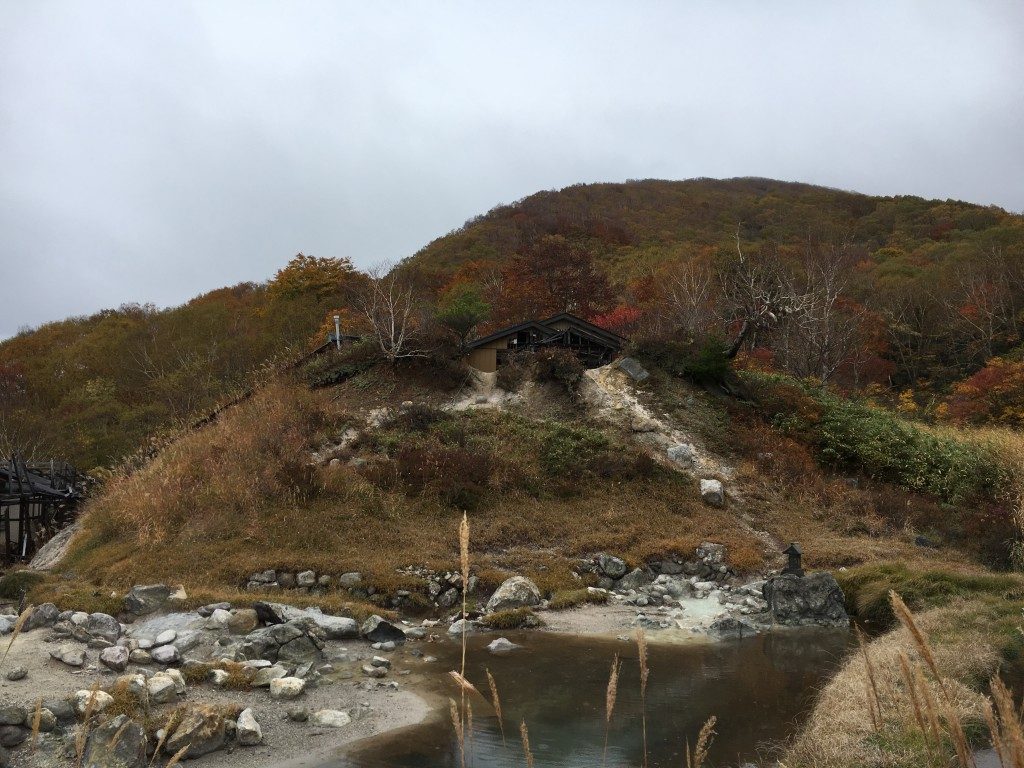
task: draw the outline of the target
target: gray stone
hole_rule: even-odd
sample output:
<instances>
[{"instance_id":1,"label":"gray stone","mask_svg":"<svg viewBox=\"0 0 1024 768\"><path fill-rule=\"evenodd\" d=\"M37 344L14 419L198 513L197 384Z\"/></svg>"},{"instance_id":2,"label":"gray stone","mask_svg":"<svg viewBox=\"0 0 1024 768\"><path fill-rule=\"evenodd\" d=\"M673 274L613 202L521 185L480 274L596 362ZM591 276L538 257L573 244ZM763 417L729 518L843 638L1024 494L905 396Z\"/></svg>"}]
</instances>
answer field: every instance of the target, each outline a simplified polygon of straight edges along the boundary
<instances>
[{"instance_id":1,"label":"gray stone","mask_svg":"<svg viewBox=\"0 0 1024 768\"><path fill-rule=\"evenodd\" d=\"M268 687L273 680L286 677L287 673L286 669L280 666L274 665L269 667L265 667L257 670L253 678L252 687Z\"/></svg>"},{"instance_id":2,"label":"gray stone","mask_svg":"<svg viewBox=\"0 0 1024 768\"><path fill-rule=\"evenodd\" d=\"M635 381L640 382L646 380L649 376L648 371L635 358L629 357L624 357L617 362L616 366Z\"/></svg>"},{"instance_id":3,"label":"gray stone","mask_svg":"<svg viewBox=\"0 0 1024 768\"><path fill-rule=\"evenodd\" d=\"M146 684L150 702L156 704L164 704L176 701L177 697L177 687L175 681L171 676L164 672L158 672L150 677Z\"/></svg>"},{"instance_id":4,"label":"gray stone","mask_svg":"<svg viewBox=\"0 0 1024 768\"><path fill-rule=\"evenodd\" d=\"M306 681L300 678L294 677L282 677L270 680L269 691L271 698L278 699L292 699L297 697L302 694L305 688Z\"/></svg>"},{"instance_id":5,"label":"gray stone","mask_svg":"<svg viewBox=\"0 0 1024 768\"><path fill-rule=\"evenodd\" d=\"M325 632L327 639L334 640L357 638L359 634L359 626L355 619L347 617L335 616L323 614L317 615L312 613L310 618Z\"/></svg>"},{"instance_id":6,"label":"gray stone","mask_svg":"<svg viewBox=\"0 0 1024 768\"><path fill-rule=\"evenodd\" d=\"M48 733L53 731L57 728L58 724L57 718L51 711L44 707L39 710L39 732ZM33 711L33 718L35 717L35 713Z\"/></svg>"},{"instance_id":7,"label":"gray stone","mask_svg":"<svg viewBox=\"0 0 1024 768\"><path fill-rule=\"evenodd\" d=\"M360 586L362 579L362 575L358 572L349 572L341 575L338 580L339 586L349 589Z\"/></svg>"},{"instance_id":8,"label":"gray stone","mask_svg":"<svg viewBox=\"0 0 1024 768\"><path fill-rule=\"evenodd\" d=\"M487 602L486 609L488 613L523 607L535 606L540 604L542 598L539 589L530 579L522 576L513 576L503 582Z\"/></svg>"},{"instance_id":9,"label":"gray stone","mask_svg":"<svg viewBox=\"0 0 1024 768\"><path fill-rule=\"evenodd\" d=\"M153 643L154 647L172 644L177 638L177 632L172 629L168 629L157 634Z\"/></svg>"},{"instance_id":10,"label":"gray stone","mask_svg":"<svg viewBox=\"0 0 1024 768\"><path fill-rule=\"evenodd\" d=\"M712 506L721 507L725 505L725 495L722 483L718 479L705 478L700 480L700 490L701 496L704 502Z\"/></svg>"},{"instance_id":11,"label":"gray stone","mask_svg":"<svg viewBox=\"0 0 1024 768\"><path fill-rule=\"evenodd\" d=\"M599 571L605 576L612 579L618 579L624 576L628 571L628 566L625 561L620 558L604 553L597 555L597 563Z\"/></svg>"},{"instance_id":12,"label":"gray stone","mask_svg":"<svg viewBox=\"0 0 1024 768\"><path fill-rule=\"evenodd\" d=\"M460 635L464 632L468 633L474 631L476 627L476 623L466 619L460 619L453 622L448 629L448 634L453 635Z\"/></svg>"},{"instance_id":13,"label":"gray stone","mask_svg":"<svg viewBox=\"0 0 1024 768\"><path fill-rule=\"evenodd\" d=\"M51 698L44 698L42 704L45 709L53 713L59 723L68 723L73 722L76 718L76 713L74 705L69 699L63 698Z\"/></svg>"},{"instance_id":14,"label":"gray stone","mask_svg":"<svg viewBox=\"0 0 1024 768\"><path fill-rule=\"evenodd\" d=\"M277 582L280 587L284 589L290 589L295 587L297 583L297 580L295 575L291 573L280 573L278 576Z\"/></svg>"},{"instance_id":15,"label":"gray stone","mask_svg":"<svg viewBox=\"0 0 1024 768\"><path fill-rule=\"evenodd\" d=\"M769 578L764 585L763 594L773 621L777 624L791 626L814 625L845 627L849 625L849 618L845 609L845 597L834 577L829 572L819 572L802 577L794 575L779 575Z\"/></svg>"},{"instance_id":16,"label":"gray stone","mask_svg":"<svg viewBox=\"0 0 1024 768\"><path fill-rule=\"evenodd\" d=\"M8 681L19 681L24 679L27 677L28 673L26 668L22 666L15 666L6 672L5 676Z\"/></svg>"},{"instance_id":17,"label":"gray stone","mask_svg":"<svg viewBox=\"0 0 1024 768\"><path fill-rule=\"evenodd\" d=\"M747 620L730 616L715 619L709 628L709 634L720 639L738 639L744 637L748 637L758 634L757 628Z\"/></svg>"},{"instance_id":18,"label":"gray stone","mask_svg":"<svg viewBox=\"0 0 1024 768\"><path fill-rule=\"evenodd\" d=\"M69 646L61 646L58 648L50 651L50 657L70 666L79 667L84 665L86 658L86 653L84 649L76 648Z\"/></svg>"},{"instance_id":19,"label":"gray stone","mask_svg":"<svg viewBox=\"0 0 1024 768\"><path fill-rule=\"evenodd\" d=\"M39 628L48 627L54 625L60 612L53 603L43 603L35 608L23 626L23 631L27 632Z\"/></svg>"},{"instance_id":20,"label":"gray stone","mask_svg":"<svg viewBox=\"0 0 1024 768\"><path fill-rule=\"evenodd\" d=\"M121 637L122 629L120 623L112 616L102 613L91 613L88 617L85 627L89 634L95 637L104 639L112 643L116 642Z\"/></svg>"},{"instance_id":21,"label":"gray stone","mask_svg":"<svg viewBox=\"0 0 1024 768\"><path fill-rule=\"evenodd\" d=\"M694 463L695 454L693 446L689 444L675 444L667 448L667 454L669 459L679 466L686 468L691 468Z\"/></svg>"},{"instance_id":22,"label":"gray stone","mask_svg":"<svg viewBox=\"0 0 1024 768\"><path fill-rule=\"evenodd\" d=\"M348 725L351 721L350 716L346 713L339 710L324 709L313 712L311 718L312 722L319 726L336 728Z\"/></svg>"},{"instance_id":23,"label":"gray stone","mask_svg":"<svg viewBox=\"0 0 1024 768\"><path fill-rule=\"evenodd\" d=\"M487 650L493 654L504 654L519 648L520 646L510 641L507 638L501 637L494 640L487 646Z\"/></svg>"},{"instance_id":24,"label":"gray stone","mask_svg":"<svg viewBox=\"0 0 1024 768\"><path fill-rule=\"evenodd\" d=\"M363 674L372 678L384 678L387 674L387 668L374 666L372 665L363 665L362 670Z\"/></svg>"},{"instance_id":25,"label":"gray stone","mask_svg":"<svg viewBox=\"0 0 1024 768\"><path fill-rule=\"evenodd\" d=\"M301 587L313 587L316 583L316 575L314 571L306 570L297 574L296 579L296 583Z\"/></svg>"},{"instance_id":26,"label":"gray stone","mask_svg":"<svg viewBox=\"0 0 1024 768\"><path fill-rule=\"evenodd\" d=\"M654 581L654 577L652 573L645 569L637 568L632 571L620 579L616 585L616 589L624 591L633 590L637 590L649 584Z\"/></svg>"},{"instance_id":27,"label":"gray stone","mask_svg":"<svg viewBox=\"0 0 1024 768\"><path fill-rule=\"evenodd\" d=\"M11 705L0 708L0 725L19 726L25 724L26 720L28 716L25 708L20 706Z\"/></svg>"},{"instance_id":28,"label":"gray stone","mask_svg":"<svg viewBox=\"0 0 1024 768\"><path fill-rule=\"evenodd\" d=\"M360 635L364 638L372 642L377 642L392 641L398 643L405 642L406 637L403 631L399 628L377 615L373 615L366 619L360 628Z\"/></svg>"},{"instance_id":29,"label":"gray stone","mask_svg":"<svg viewBox=\"0 0 1024 768\"><path fill-rule=\"evenodd\" d=\"M185 757L195 758L221 748L226 741L226 720L212 707L197 707L188 711L171 736L165 741L164 751L171 756L188 745Z\"/></svg>"},{"instance_id":30,"label":"gray stone","mask_svg":"<svg viewBox=\"0 0 1024 768\"><path fill-rule=\"evenodd\" d=\"M113 702L113 697L101 690L78 690L73 695L73 705L75 710L79 715L83 715L92 701L91 711L96 712L101 712Z\"/></svg>"},{"instance_id":31,"label":"gray stone","mask_svg":"<svg viewBox=\"0 0 1024 768\"><path fill-rule=\"evenodd\" d=\"M155 612L168 600L172 592L168 586L161 584L133 586L123 601L125 612L137 615L144 615Z\"/></svg>"},{"instance_id":32,"label":"gray stone","mask_svg":"<svg viewBox=\"0 0 1024 768\"><path fill-rule=\"evenodd\" d=\"M702 542L697 548L696 553L698 558L704 563L708 565L715 566L723 564L726 558L726 549L724 545L710 542Z\"/></svg>"},{"instance_id":33,"label":"gray stone","mask_svg":"<svg viewBox=\"0 0 1024 768\"><path fill-rule=\"evenodd\" d=\"M102 650L99 655L99 661L105 666L117 672L123 672L128 666L130 655L128 649L122 646L112 646Z\"/></svg>"},{"instance_id":34,"label":"gray stone","mask_svg":"<svg viewBox=\"0 0 1024 768\"><path fill-rule=\"evenodd\" d=\"M307 709L299 707L297 708L292 708L287 710L287 718L294 722L306 722L309 718L309 713Z\"/></svg>"},{"instance_id":35,"label":"gray stone","mask_svg":"<svg viewBox=\"0 0 1024 768\"><path fill-rule=\"evenodd\" d=\"M254 746L262 743L262 730L251 708L246 708L239 715L236 722L235 736L238 744L242 746Z\"/></svg>"},{"instance_id":36,"label":"gray stone","mask_svg":"<svg viewBox=\"0 0 1024 768\"><path fill-rule=\"evenodd\" d=\"M5 725L0 727L0 746L7 748L15 747L26 741L29 735L29 730L16 726Z\"/></svg>"},{"instance_id":37,"label":"gray stone","mask_svg":"<svg viewBox=\"0 0 1024 768\"><path fill-rule=\"evenodd\" d=\"M169 665L174 664L180 661L180 653L177 647L173 645L163 645L152 650L150 654L153 660L158 663L164 665Z\"/></svg>"},{"instance_id":38,"label":"gray stone","mask_svg":"<svg viewBox=\"0 0 1024 768\"><path fill-rule=\"evenodd\" d=\"M84 756L83 765L87 768L144 768L147 763L147 740L142 726L130 720L127 716L122 714L95 728L89 736Z\"/></svg>"},{"instance_id":39,"label":"gray stone","mask_svg":"<svg viewBox=\"0 0 1024 768\"><path fill-rule=\"evenodd\" d=\"M212 615L215 610L231 610L231 603L227 602L217 602L219 603L208 604L197 609L197 613L202 617L208 617Z\"/></svg>"},{"instance_id":40,"label":"gray stone","mask_svg":"<svg viewBox=\"0 0 1024 768\"><path fill-rule=\"evenodd\" d=\"M452 587L440 594L436 601L438 606L442 608L451 608L459 602L460 598L460 593L456 588Z\"/></svg>"},{"instance_id":41,"label":"gray stone","mask_svg":"<svg viewBox=\"0 0 1024 768\"><path fill-rule=\"evenodd\" d=\"M152 663L153 659L148 651L140 649L136 649L129 652L129 662L143 665Z\"/></svg>"},{"instance_id":42,"label":"gray stone","mask_svg":"<svg viewBox=\"0 0 1024 768\"><path fill-rule=\"evenodd\" d=\"M230 613L225 625L229 631L234 634L246 634L254 630L258 624L258 614L254 609L248 608L240 608Z\"/></svg>"}]
</instances>

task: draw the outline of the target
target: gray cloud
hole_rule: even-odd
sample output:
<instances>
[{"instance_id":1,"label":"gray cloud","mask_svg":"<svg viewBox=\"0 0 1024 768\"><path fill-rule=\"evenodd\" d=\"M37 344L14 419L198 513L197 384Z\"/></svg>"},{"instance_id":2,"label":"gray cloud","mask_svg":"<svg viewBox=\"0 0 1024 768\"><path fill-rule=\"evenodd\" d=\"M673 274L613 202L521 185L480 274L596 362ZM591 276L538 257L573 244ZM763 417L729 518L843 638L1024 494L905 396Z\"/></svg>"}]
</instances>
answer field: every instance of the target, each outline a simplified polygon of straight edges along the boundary
<instances>
[{"instance_id":1,"label":"gray cloud","mask_svg":"<svg viewBox=\"0 0 1024 768\"><path fill-rule=\"evenodd\" d=\"M359 266L402 257L478 213L542 189L589 181L753 175L805 181L873 193L952 197L1024 211L1024 5L1015 0L970 3L941 1L852 3L721 1L674 3L531 2L495 3L61 2L0 0L0 339L20 327L136 300L170 305L217 286L267 278L295 252L351 257Z\"/></svg>"}]
</instances>

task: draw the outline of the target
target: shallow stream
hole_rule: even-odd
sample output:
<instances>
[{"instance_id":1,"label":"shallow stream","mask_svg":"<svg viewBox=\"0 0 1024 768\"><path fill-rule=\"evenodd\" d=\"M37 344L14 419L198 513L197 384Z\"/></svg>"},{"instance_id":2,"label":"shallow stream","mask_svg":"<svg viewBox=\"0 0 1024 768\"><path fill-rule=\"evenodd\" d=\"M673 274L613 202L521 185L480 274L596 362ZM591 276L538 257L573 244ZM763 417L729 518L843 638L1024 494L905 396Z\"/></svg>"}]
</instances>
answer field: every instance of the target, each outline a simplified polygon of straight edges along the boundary
<instances>
[{"instance_id":1,"label":"shallow stream","mask_svg":"<svg viewBox=\"0 0 1024 768\"><path fill-rule=\"evenodd\" d=\"M816 691L830 678L850 648L850 632L811 629L776 632L742 640L714 643L650 644L647 698L648 765L684 767L686 741L693 743L703 723L713 714L719 719L708 764L726 767L773 758L806 716ZM470 636L466 676L487 696L486 667L497 681L504 713L506 746L491 705L476 696L472 700L474 716L471 740L467 742L467 765L485 768L522 768L525 764L519 733L519 722L526 720L536 767L595 768L602 765L605 695L611 662L617 652L622 660L617 701L609 737L607 767L642 765L643 741L636 643L601 638L565 636L536 632L505 635L524 648L497 657L484 648L495 636ZM459 768L459 751L447 716L367 742L324 768ZM438 679L447 669L458 669L458 647L453 643L428 650L438 657ZM458 696L454 684L437 690L447 696Z\"/></svg>"}]
</instances>

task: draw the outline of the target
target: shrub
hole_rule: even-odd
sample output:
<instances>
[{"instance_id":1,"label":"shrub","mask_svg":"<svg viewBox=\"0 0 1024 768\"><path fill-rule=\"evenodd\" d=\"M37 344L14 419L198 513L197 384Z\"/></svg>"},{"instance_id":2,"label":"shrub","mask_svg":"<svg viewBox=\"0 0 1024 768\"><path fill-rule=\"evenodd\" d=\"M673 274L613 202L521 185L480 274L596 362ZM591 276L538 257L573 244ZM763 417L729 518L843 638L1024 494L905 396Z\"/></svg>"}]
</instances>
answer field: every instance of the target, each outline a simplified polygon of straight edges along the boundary
<instances>
[{"instance_id":1,"label":"shrub","mask_svg":"<svg viewBox=\"0 0 1024 768\"><path fill-rule=\"evenodd\" d=\"M633 354L651 367L656 367L673 375L682 377L699 384L714 384L723 382L731 369L731 362L726 353L726 344L716 336L684 340L676 339L653 338L641 339L633 345Z\"/></svg>"},{"instance_id":2,"label":"shrub","mask_svg":"<svg viewBox=\"0 0 1024 768\"><path fill-rule=\"evenodd\" d=\"M421 433L426 432L437 423L450 419L450 415L444 411L425 404L415 404L407 408L402 409L389 415L381 424L381 429L398 430L411 433Z\"/></svg>"},{"instance_id":3,"label":"shrub","mask_svg":"<svg viewBox=\"0 0 1024 768\"><path fill-rule=\"evenodd\" d=\"M480 623L489 629L502 630L540 627L543 623L540 618L528 607L522 607L488 614L480 619Z\"/></svg>"},{"instance_id":4,"label":"shrub","mask_svg":"<svg viewBox=\"0 0 1024 768\"><path fill-rule=\"evenodd\" d=\"M559 384L571 395L575 396L578 392L586 370L583 364L573 352L567 349L559 348L543 348L534 354L536 379L540 382L551 382Z\"/></svg>"},{"instance_id":5,"label":"shrub","mask_svg":"<svg viewBox=\"0 0 1024 768\"><path fill-rule=\"evenodd\" d=\"M561 610L576 607L586 603L599 604L603 604L607 602L608 598L607 593L597 592L592 592L586 588L582 589L557 591L552 596L549 602L549 608L555 610Z\"/></svg>"},{"instance_id":6,"label":"shrub","mask_svg":"<svg viewBox=\"0 0 1024 768\"><path fill-rule=\"evenodd\" d=\"M407 493L416 494L432 494L445 503L466 510L475 509L486 490L493 464L490 454L482 451L471 451L459 446L408 446L400 449L394 459L397 478Z\"/></svg>"},{"instance_id":7,"label":"shrub","mask_svg":"<svg viewBox=\"0 0 1024 768\"><path fill-rule=\"evenodd\" d=\"M540 459L542 468L551 475L559 476L575 467L586 467L598 451L607 447L608 441L601 433L588 428L574 427L559 423L552 423L542 441Z\"/></svg>"},{"instance_id":8,"label":"shrub","mask_svg":"<svg viewBox=\"0 0 1024 768\"><path fill-rule=\"evenodd\" d=\"M510 392L516 391L527 381L533 378L532 357L526 353L511 356L497 369L496 382L501 389Z\"/></svg>"},{"instance_id":9,"label":"shrub","mask_svg":"<svg viewBox=\"0 0 1024 768\"><path fill-rule=\"evenodd\" d=\"M314 388L334 386L372 368L383 359L379 349L369 341L361 341L344 347L339 350L328 350L307 363L301 368L300 375L309 386Z\"/></svg>"},{"instance_id":10,"label":"shrub","mask_svg":"<svg viewBox=\"0 0 1024 768\"><path fill-rule=\"evenodd\" d=\"M43 573L27 570L12 570L0 577L0 597L11 600L20 600L23 594L27 594L37 585L46 579Z\"/></svg>"}]
</instances>

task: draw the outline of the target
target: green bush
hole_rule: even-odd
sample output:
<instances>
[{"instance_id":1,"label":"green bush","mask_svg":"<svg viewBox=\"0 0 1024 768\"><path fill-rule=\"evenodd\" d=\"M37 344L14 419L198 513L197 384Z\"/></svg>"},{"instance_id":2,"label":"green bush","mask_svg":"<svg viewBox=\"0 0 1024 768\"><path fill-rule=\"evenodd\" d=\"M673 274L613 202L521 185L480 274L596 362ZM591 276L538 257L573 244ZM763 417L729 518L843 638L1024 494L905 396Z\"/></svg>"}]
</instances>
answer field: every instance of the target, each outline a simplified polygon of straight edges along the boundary
<instances>
[{"instance_id":1,"label":"green bush","mask_svg":"<svg viewBox=\"0 0 1024 768\"><path fill-rule=\"evenodd\" d=\"M26 570L15 570L7 572L0 580L0 597L11 600L20 600L22 595L30 591L37 585L46 579L43 573Z\"/></svg>"},{"instance_id":2,"label":"green bush","mask_svg":"<svg viewBox=\"0 0 1024 768\"><path fill-rule=\"evenodd\" d=\"M317 388L337 385L373 367L383 359L379 349L366 340L345 346L338 350L327 350L304 365L300 372L303 379L310 387Z\"/></svg>"},{"instance_id":3,"label":"green bush","mask_svg":"<svg viewBox=\"0 0 1024 768\"><path fill-rule=\"evenodd\" d=\"M732 362L727 356L725 342L715 336L697 339L641 339L634 344L632 354L648 365L701 384L714 384L723 382L730 371Z\"/></svg>"},{"instance_id":4,"label":"green bush","mask_svg":"<svg viewBox=\"0 0 1024 768\"><path fill-rule=\"evenodd\" d=\"M543 622L534 613L531 608L523 607L493 613L480 618L480 624L489 629L502 630L528 628L533 628L541 626Z\"/></svg>"},{"instance_id":5,"label":"green bush","mask_svg":"<svg viewBox=\"0 0 1024 768\"><path fill-rule=\"evenodd\" d=\"M540 461L542 468L552 475L559 476L575 467L582 469L588 466L597 453L608 446L608 439L596 430L553 422L546 431L541 443Z\"/></svg>"}]
</instances>

